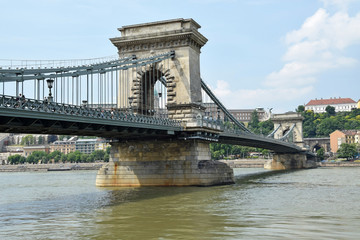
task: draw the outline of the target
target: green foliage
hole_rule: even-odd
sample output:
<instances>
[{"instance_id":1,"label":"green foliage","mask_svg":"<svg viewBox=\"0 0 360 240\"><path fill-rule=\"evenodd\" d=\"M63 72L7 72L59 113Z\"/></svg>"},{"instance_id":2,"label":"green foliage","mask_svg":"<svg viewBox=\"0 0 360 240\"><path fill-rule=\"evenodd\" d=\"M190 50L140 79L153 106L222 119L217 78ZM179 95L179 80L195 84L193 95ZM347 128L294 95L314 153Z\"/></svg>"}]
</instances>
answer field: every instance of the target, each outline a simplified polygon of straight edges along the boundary
<instances>
[{"instance_id":1,"label":"green foliage","mask_svg":"<svg viewBox=\"0 0 360 240\"><path fill-rule=\"evenodd\" d=\"M296 108L296 112L297 112L301 113L305 111L305 107L303 105L299 105L297 109Z\"/></svg>"},{"instance_id":2,"label":"green foliage","mask_svg":"<svg viewBox=\"0 0 360 240\"><path fill-rule=\"evenodd\" d=\"M303 126L303 133L305 138L318 137L328 137L330 133L334 131L339 129L344 130L356 129L360 130L360 109L354 109L350 112L340 112L333 114L331 108L328 108L328 112L322 113L315 113L309 110L302 112L302 116L304 117Z\"/></svg>"},{"instance_id":3,"label":"green foliage","mask_svg":"<svg viewBox=\"0 0 360 240\"><path fill-rule=\"evenodd\" d=\"M22 164L26 162L26 158L25 157L18 154L14 155L8 157L8 162L11 164Z\"/></svg>"},{"instance_id":4,"label":"green foliage","mask_svg":"<svg viewBox=\"0 0 360 240\"><path fill-rule=\"evenodd\" d=\"M212 159L216 160L223 159L228 159L228 156L232 156L235 155L240 158L245 158L249 157L249 153L252 152L261 152L265 155L269 154L268 150L266 150L258 148L248 147L236 145L223 144L215 143L211 143L210 146L210 150Z\"/></svg>"},{"instance_id":5,"label":"green foliage","mask_svg":"<svg viewBox=\"0 0 360 240\"><path fill-rule=\"evenodd\" d=\"M53 161L56 163L61 162L65 163L66 162L76 163L81 162L87 162L102 161L109 162L109 157L110 147L107 151L99 150L95 151L91 154L84 154L78 151L73 152L68 154L64 154L59 151L55 151L49 154L45 152L41 151L34 151L26 158L20 155L14 155L9 157L8 160L10 164L18 164L29 163L33 164L44 163L48 163Z\"/></svg>"},{"instance_id":6,"label":"green foliage","mask_svg":"<svg viewBox=\"0 0 360 240\"><path fill-rule=\"evenodd\" d=\"M269 120L265 121L259 123L259 130L260 134L262 134L266 136L267 135L271 133L274 129L274 124L271 120L270 118Z\"/></svg>"},{"instance_id":7,"label":"green foliage","mask_svg":"<svg viewBox=\"0 0 360 240\"><path fill-rule=\"evenodd\" d=\"M336 114L335 109L335 107L328 105L325 109L326 112L330 115L335 115Z\"/></svg>"},{"instance_id":8,"label":"green foliage","mask_svg":"<svg viewBox=\"0 0 360 240\"><path fill-rule=\"evenodd\" d=\"M258 115L256 110L254 110L251 115L251 120L248 125L249 129L255 133L259 133L257 132L259 129L259 120Z\"/></svg>"},{"instance_id":9,"label":"green foliage","mask_svg":"<svg viewBox=\"0 0 360 240\"><path fill-rule=\"evenodd\" d=\"M251 121L249 122L248 127L252 132L256 134L260 134L267 135L273 131L274 125L272 121L270 120L265 121L261 122L259 120L258 115L256 110L254 110L251 117Z\"/></svg>"},{"instance_id":10,"label":"green foliage","mask_svg":"<svg viewBox=\"0 0 360 240\"><path fill-rule=\"evenodd\" d=\"M319 160L325 159L324 158L325 150L322 148L321 148L317 150L316 155Z\"/></svg>"},{"instance_id":11,"label":"green foliage","mask_svg":"<svg viewBox=\"0 0 360 240\"><path fill-rule=\"evenodd\" d=\"M105 158L104 159L105 155L105 151L101 150L96 150L92 153L90 154L93 155L95 160L104 160Z\"/></svg>"},{"instance_id":12,"label":"green foliage","mask_svg":"<svg viewBox=\"0 0 360 240\"><path fill-rule=\"evenodd\" d=\"M26 136L22 138L21 143L21 145L27 145L25 146L33 145L35 143L35 139L34 139L33 135L26 135Z\"/></svg>"},{"instance_id":13,"label":"green foliage","mask_svg":"<svg viewBox=\"0 0 360 240\"><path fill-rule=\"evenodd\" d=\"M337 152L338 153L338 157L343 158L349 159L354 157L356 156L358 152L357 153L357 148L356 144L353 143L353 144L342 143L340 146L340 147Z\"/></svg>"},{"instance_id":14,"label":"green foliage","mask_svg":"<svg viewBox=\"0 0 360 240\"><path fill-rule=\"evenodd\" d=\"M44 141L44 137L43 136L39 136L38 139L38 144L44 144L45 142Z\"/></svg>"},{"instance_id":15,"label":"green foliage","mask_svg":"<svg viewBox=\"0 0 360 240\"><path fill-rule=\"evenodd\" d=\"M50 158L49 159L49 154L43 151L34 151L27 157L26 162L31 163L32 163L36 164L40 162L43 163L48 163Z\"/></svg>"}]
</instances>

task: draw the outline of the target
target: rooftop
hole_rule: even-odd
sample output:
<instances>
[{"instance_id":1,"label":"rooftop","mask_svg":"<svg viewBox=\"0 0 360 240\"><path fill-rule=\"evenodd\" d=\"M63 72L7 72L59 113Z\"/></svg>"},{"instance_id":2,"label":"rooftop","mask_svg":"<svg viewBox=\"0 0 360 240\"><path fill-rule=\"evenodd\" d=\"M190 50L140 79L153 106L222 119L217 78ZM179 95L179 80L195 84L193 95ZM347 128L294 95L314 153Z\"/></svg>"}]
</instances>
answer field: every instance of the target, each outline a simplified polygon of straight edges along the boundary
<instances>
[{"instance_id":1,"label":"rooftop","mask_svg":"<svg viewBox=\"0 0 360 240\"><path fill-rule=\"evenodd\" d=\"M305 106L320 105L326 105L339 104L356 103L353 99L349 98L342 98L338 97L340 98L321 99L310 100Z\"/></svg>"}]
</instances>

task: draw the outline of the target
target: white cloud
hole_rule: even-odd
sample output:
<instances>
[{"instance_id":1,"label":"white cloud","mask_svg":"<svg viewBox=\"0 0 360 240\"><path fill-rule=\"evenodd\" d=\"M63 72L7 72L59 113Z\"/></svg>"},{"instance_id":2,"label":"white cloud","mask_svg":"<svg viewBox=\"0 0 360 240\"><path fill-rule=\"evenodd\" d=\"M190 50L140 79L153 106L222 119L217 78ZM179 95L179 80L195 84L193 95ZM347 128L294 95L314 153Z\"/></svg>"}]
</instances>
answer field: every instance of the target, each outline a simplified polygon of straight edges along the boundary
<instances>
[{"instance_id":1,"label":"white cloud","mask_svg":"<svg viewBox=\"0 0 360 240\"><path fill-rule=\"evenodd\" d=\"M229 83L225 81L221 80L217 82L217 86L213 90L215 94L227 108L246 108L267 107L271 107L275 106L279 107L279 102L298 101L311 92L314 89L310 86L298 88L298 87L273 88L263 89L231 89ZM290 109L274 109L278 112L288 111Z\"/></svg>"},{"instance_id":2,"label":"white cloud","mask_svg":"<svg viewBox=\"0 0 360 240\"><path fill-rule=\"evenodd\" d=\"M281 103L287 102L291 102L295 105L301 103L303 99L307 99L312 92L320 74L333 69L338 69L352 67L359 64L359 59L355 59L344 55L345 49L355 45L360 44L360 13L354 16L350 16L345 11L341 11L352 1L323 0L325 6L329 5L333 5L341 9L333 14L322 8L318 10L310 17L305 20L301 27L286 34L285 41L287 49L283 57L284 65L280 70L270 73L262 83L265 88L251 89L244 89L238 90L232 89L226 81L218 81L214 92L224 103L228 108L241 107L253 108L259 106L264 107L281 106Z\"/></svg>"},{"instance_id":3,"label":"white cloud","mask_svg":"<svg viewBox=\"0 0 360 240\"><path fill-rule=\"evenodd\" d=\"M288 47L287 51L283 57L285 64L279 71L275 71L269 74L264 82L264 85L276 88L295 86L302 87L312 86L317 80L318 75L331 69L351 67L360 62L356 59L344 56L343 50L354 45L360 44L360 13L351 18L346 12L339 11L331 16L326 10L321 8L312 16L306 19L300 29L289 32L286 36L285 41ZM328 3L336 4L338 1L333 0Z\"/></svg>"}]
</instances>

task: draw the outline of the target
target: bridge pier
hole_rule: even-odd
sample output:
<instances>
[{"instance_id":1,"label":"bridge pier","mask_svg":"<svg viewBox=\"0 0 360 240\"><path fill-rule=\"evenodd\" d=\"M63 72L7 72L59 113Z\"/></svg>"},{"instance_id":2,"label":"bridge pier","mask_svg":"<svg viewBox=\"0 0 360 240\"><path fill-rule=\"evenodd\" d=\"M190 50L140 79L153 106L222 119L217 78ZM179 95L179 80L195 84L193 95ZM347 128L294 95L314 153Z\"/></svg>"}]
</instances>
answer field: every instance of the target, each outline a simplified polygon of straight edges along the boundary
<instances>
[{"instance_id":1,"label":"bridge pier","mask_svg":"<svg viewBox=\"0 0 360 240\"><path fill-rule=\"evenodd\" d=\"M116 142L112 143L110 159L110 162L102 167L98 172L96 180L96 185L102 187L129 187L152 186L205 186L231 184L234 183L233 170L225 164L217 161L211 161L210 157L209 143L201 140L174 140L170 141L166 140L157 141L151 140L138 141Z\"/></svg>"},{"instance_id":2,"label":"bridge pier","mask_svg":"<svg viewBox=\"0 0 360 240\"><path fill-rule=\"evenodd\" d=\"M264 166L265 169L274 170L280 170L297 169L301 169L312 168L316 167L316 163L314 159L308 159L308 157L305 152L303 153L274 153L273 155L273 159L268 162Z\"/></svg>"}]
</instances>

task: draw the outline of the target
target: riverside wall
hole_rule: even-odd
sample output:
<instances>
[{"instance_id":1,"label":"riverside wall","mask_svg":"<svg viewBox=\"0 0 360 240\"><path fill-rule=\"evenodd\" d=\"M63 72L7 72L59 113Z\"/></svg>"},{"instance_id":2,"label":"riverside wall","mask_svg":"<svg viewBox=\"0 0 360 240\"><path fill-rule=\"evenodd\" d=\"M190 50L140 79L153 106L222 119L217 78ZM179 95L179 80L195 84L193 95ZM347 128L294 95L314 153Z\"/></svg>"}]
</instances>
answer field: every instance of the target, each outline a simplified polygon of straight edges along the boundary
<instances>
[{"instance_id":1,"label":"riverside wall","mask_svg":"<svg viewBox=\"0 0 360 240\"><path fill-rule=\"evenodd\" d=\"M271 159L236 159L232 160L218 160L228 165L229 167L234 168L264 168L264 164L270 160Z\"/></svg>"},{"instance_id":2,"label":"riverside wall","mask_svg":"<svg viewBox=\"0 0 360 240\"><path fill-rule=\"evenodd\" d=\"M326 162L322 163L324 162L319 163L320 167L360 167L360 162L348 162L342 161L340 162Z\"/></svg>"},{"instance_id":3,"label":"riverside wall","mask_svg":"<svg viewBox=\"0 0 360 240\"><path fill-rule=\"evenodd\" d=\"M102 166L104 163L100 162L98 163L68 163L46 164L30 164L8 165L0 165L0 172L25 172L44 171L60 171L81 170L99 170Z\"/></svg>"},{"instance_id":4,"label":"riverside wall","mask_svg":"<svg viewBox=\"0 0 360 240\"><path fill-rule=\"evenodd\" d=\"M47 171L59 171L82 170L98 170L104 165L103 161L98 163L68 163L46 164L30 164L8 165L0 165L0 172L24 172ZM226 164L232 168L264 168L264 164L270 159L237 159L233 160L220 160L218 161ZM360 167L360 162L327 162L325 163L319 163L319 167Z\"/></svg>"}]
</instances>

